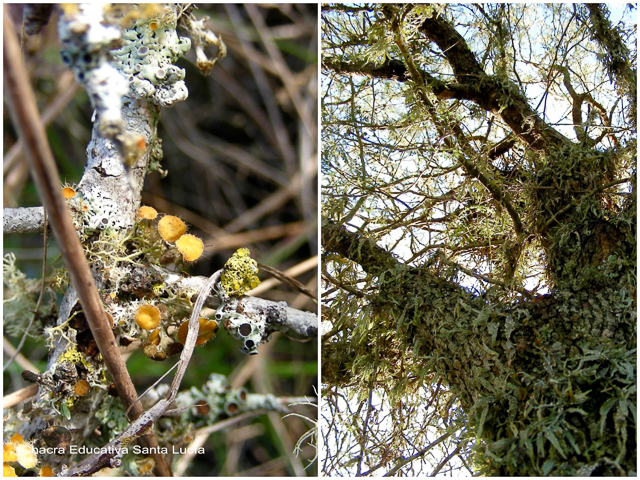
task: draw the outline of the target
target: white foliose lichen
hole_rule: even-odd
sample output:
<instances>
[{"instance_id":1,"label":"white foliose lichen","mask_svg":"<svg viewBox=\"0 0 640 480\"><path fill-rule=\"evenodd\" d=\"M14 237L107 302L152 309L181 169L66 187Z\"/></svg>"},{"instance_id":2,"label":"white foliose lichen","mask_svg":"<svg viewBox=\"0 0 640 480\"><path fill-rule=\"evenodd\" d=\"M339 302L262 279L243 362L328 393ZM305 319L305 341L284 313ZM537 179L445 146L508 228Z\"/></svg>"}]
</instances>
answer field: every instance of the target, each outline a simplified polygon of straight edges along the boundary
<instances>
[{"instance_id":1,"label":"white foliose lichen","mask_svg":"<svg viewBox=\"0 0 640 480\"><path fill-rule=\"evenodd\" d=\"M223 323L224 327L232 337L242 342L241 351L246 354L254 355L258 353L257 348L260 344L266 343L270 337L266 331L266 319L259 317L251 317L241 314L236 311L236 302L232 302L223 304L216 310L215 319Z\"/></svg>"},{"instance_id":2,"label":"white foliose lichen","mask_svg":"<svg viewBox=\"0 0 640 480\"><path fill-rule=\"evenodd\" d=\"M149 100L155 104L165 107L169 107L187 98L188 92L184 82L185 70L173 65L179 58L188 52L191 46L191 40L186 37L179 37L175 32L177 19L173 9L165 9L164 13L160 16L138 21L131 29L127 29L123 32L124 46L112 52L116 67L124 73L135 95Z\"/></svg>"},{"instance_id":3,"label":"white foliose lichen","mask_svg":"<svg viewBox=\"0 0 640 480\"><path fill-rule=\"evenodd\" d=\"M102 190L96 187L87 189L79 197L79 201L83 202L84 208L83 207L84 214L82 217L82 231L85 235L100 231L114 230L117 231L127 227L127 222L125 217L121 213L122 208L119 199L110 197L108 191Z\"/></svg>"},{"instance_id":4,"label":"white foliose lichen","mask_svg":"<svg viewBox=\"0 0 640 480\"><path fill-rule=\"evenodd\" d=\"M121 32L118 27L103 23L103 4L86 3L88 4L64 4L59 24L59 35L63 45L62 56L63 61L73 71L78 82L86 89L100 123L100 131L105 138L113 138L123 132L123 122L121 116L122 97L128 93L129 87L125 77L109 63L109 51L121 41Z\"/></svg>"}]
</instances>

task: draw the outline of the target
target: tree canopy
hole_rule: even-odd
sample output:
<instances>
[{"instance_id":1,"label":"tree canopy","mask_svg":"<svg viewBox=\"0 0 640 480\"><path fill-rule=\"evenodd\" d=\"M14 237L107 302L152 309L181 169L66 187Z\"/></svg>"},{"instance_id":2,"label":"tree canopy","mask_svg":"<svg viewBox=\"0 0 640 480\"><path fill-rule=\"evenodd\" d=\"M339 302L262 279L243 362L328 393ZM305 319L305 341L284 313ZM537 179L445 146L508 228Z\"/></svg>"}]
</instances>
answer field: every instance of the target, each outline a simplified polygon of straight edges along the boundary
<instances>
[{"instance_id":1,"label":"tree canopy","mask_svg":"<svg viewBox=\"0 0 640 480\"><path fill-rule=\"evenodd\" d=\"M461 468L487 475L630 475L636 470L636 134L637 94L635 8L594 4L327 5L322 6L322 236L323 328L322 347L323 414L322 435L328 451L322 467L325 474L360 475L435 473Z\"/></svg>"},{"instance_id":2,"label":"tree canopy","mask_svg":"<svg viewBox=\"0 0 640 480\"><path fill-rule=\"evenodd\" d=\"M201 285L232 257L255 269L241 247L261 263L262 293L252 292L251 299L281 306L271 313L301 312L315 327L317 303L311 298L317 286L315 267L317 244L317 7L308 5L117 4L5 5L5 36L22 42L17 54L30 72L20 78L22 85L33 85L60 175L53 188L74 211L78 234L91 269L115 339L115 353L127 362L126 372L146 411L159 405L174 372L150 390L178 362ZM85 301L79 301L67 267L58 260L66 244L55 240L23 212L30 206L43 217L43 200L30 180L25 141L8 100L4 128L4 275L5 393L22 394L4 402L4 440L8 454L14 433L39 450L36 464L17 464L5 455L5 476L14 469L18 475L57 474L87 463L87 454L119 438L128 426L124 397L113 389L117 377L105 367L106 351L96 345ZM169 453L161 457L176 475L314 475L316 406L306 401L317 394L317 345L312 327L305 336L292 329L251 351L246 342L223 331L238 318L219 311L223 302L213 290L199 320L200 335L175 405L140 436L142 442L154 436ZM116 110L126 121L126 134L138 133L132 146L145 151L125 171L118 144L105 137ZM160 452L152 459L128 449L118 475L148 475ZM160 232L160 223L169 218L183 235L172 239ZM178 243L198 236L203 256L198 258ZM164 94L169 88L187 99L169 109ZM106 81L85 82L112 65L120 69ZM172 455L195 441L207 454ZM98 93L111 94L116 107L106 115ZM219 37L228 48L226 57L210 69L223 44L214 45ZM273 406L271 414L256 414L260 397ZM118 79L141 89L118 93ZM186 50L192 44L187 56L165 63L165 58ZM23 103L7 89L4 97L19 106ZM281 406L306 402L286 409L294 414L285 419ZM17 230L36 233L8 233L9 218ZM52 452L51 445L63 445L64 455ZM69 46L69 31L82 52ZM87 447L90 452L73 452L70 446ZM91 217L108 226L96 229ZM178 293L179 284L191 286ZM15 28L6 28L11 17ZM57 220L49 215L49 227Z\"/></svg>"}]
</instances>

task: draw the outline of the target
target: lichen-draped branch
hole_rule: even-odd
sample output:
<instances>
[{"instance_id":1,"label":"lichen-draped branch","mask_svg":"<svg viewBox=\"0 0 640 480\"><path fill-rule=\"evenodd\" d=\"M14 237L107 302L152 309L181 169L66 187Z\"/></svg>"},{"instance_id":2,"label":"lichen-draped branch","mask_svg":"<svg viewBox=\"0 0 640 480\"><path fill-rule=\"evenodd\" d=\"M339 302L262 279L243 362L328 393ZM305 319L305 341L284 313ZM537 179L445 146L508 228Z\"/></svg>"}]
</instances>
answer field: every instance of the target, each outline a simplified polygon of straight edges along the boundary
<instances>
[{"instance_id":1,"label":"lichen-draped branch","mask_svg":"<svg viewBox=\"0 0 640 480\"><path fill-rule=\"evenodd\" d=\"M323 222L321 233L321 237L323 248L327 251L336 252L360 265L367 272L376 275L385 270L396 268L401 265L393 255L378 246L374 240L362 235L349 231L343 226L337 225L329 220Z\"/></svg>"}]
</instances>

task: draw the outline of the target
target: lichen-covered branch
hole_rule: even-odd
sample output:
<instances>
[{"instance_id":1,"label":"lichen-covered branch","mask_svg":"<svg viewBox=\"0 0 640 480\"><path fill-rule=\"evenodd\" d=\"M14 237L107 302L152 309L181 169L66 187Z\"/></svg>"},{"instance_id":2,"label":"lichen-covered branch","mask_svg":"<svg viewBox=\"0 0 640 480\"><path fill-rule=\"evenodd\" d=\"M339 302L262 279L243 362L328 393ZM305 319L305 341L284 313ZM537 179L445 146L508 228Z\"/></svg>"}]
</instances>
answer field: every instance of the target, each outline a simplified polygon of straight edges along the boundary
<instances>
[{"instance_id":1,"label":"lichen-covered branch","mask_svg":"<svg viewBox=\"0 0 640 480\"><path fill-rule=\"evenodd\" d=\"M24 207L22 208L3 208L3 234L6 235L20 233L41 233L44 229L44 207Z\"/></svg>"},{"instance_id":2,"label":"lichen-covered branch","mask_svg":"<svg viewBox=\"0 0 640 480\"><path fill-rule=\"evenodd\" d=\"M586 7L589 11L589 27L593 33L594 39L606 53L602 61L610 75L629 97L632 104L630 111L629 120L635 124L637 120L636 116L637 108L637 67L633 69L633 62L628 48L625 44L617 28L613 27L608 17L609 13L605 4L585 3Z\"/></svg>"},{"instance_id":3,"label":"lichen-covered branch","mask_svg":"<svg viewBox=\"0 0 640 480\"><path fill-rule=\"evenodd\" d=\"M51 224L73 283L77 288L87 320L97 346L103 354L104 365L113 376L115 385L122 400L130 409L130 418L137 418L142 412L141 406L135 404L137 393L129 376L124 362L117 349L114 336L109 327L105 311L100 301L97 290L61 192L58 187L58 173L42 124L39 119L35 98L29 84L26 70L21 62L19 48L16 42L12 26L5 11L4 40L4 52L5 82L9 96L12 113L29 154L30 167L40 195L51 217ZM78 381L78 375L74 362L82 359L76 351L75 345L71 345L65 353L69 353L69 358L58 363L54 361L56 380L69 388L75 384L75 393L81 382L85 394L89 385L85 380ZM157 456L158 471L167 474L171 471L162 457ZM154 436L150 434L143 442L150 447L156 446L157 442ZM43 388L39 398L46 398ZM58 353L54 350L50 360Z\"/></svg>"},{"instance_id":4,"label":"lichen-covered branch","mask_svg":"<svg viewBox=\"0 0 640 480\"><path fill-rule=\"evenodd\" d=\"M115 354L121 359L119 348L138 340L143 353L157 362L181 353L180 369L171 390L174 398L194 345L210 340L225 320L242 342L243 352L252 353L275 331L292 332L309 339L317 334L317 316L291 309L284 303L243 297L244 289L233 290L233 281L214 282L216 290L196 301L195 296L208 279L180 276L184 266L202 256L203 244L178 217L159 215L150 207L139 208L143 181L150 170L160 171L161 145L157 132L160 109L186 99L185 71L174 64L190 48L190 40L175 33L179 18L196 37L198 63L207 71L214 64L205 57L204 47L214 45L220 59L227 52L222 40L205 29L205 20L196 20L184 6L151 4L144 6L63 4L59 24L63 62L70 67L79 83L87 90L94 112L92 137L87 149L86 169L79 185L53 185L73 219L72 233L85 249L78 256L88 260L101 305L105 308L103 332L112 335ZM25 376L39 385L38 398L31 403L35 421L25 425L15 410L6 416L5 430L22 432L28 441L43 444L47 425L38 418L55 419L56 427L64 429L66 442L78 446L94 435L99 425L102 442L111 441L123 446L137 438L146 446L155 447L153 430L145 432L170 407L171 399L127 428L124 410L132 404L133 417L142 412L140 403L112 398L106 394L111 382L103 363L110 350L99 344L91 323L89 303L79 299L80 289L67 285L67 272L55 271L51 283L66 289L55 324L47 323L44 330L50 353L46 372ZM4 233L42 230L43 208L5 210ZM84 474L120 464L117 455L88 459L64 474ZM59 455L44 454L37 458L60 474L60 467L73 459L68 449ZM200 300L215 304L223 318L219 321L199 317ZM172 474L163 457L153 451L157 474ZM254 406L261 402L250 396L242 399ZM159 266L173 265L173 273ZM234 329L232 320L242 320ZM248 324L252 332L244 333ZM129 472L133 466L123 465Z\"/></svg>"},{"instance_id":5,"label":"lichen-covered branch","mask_svg":"<svg viewBox=\"0 0 640 480\"><path fill-rule=\"evenodd\" d=\"M321 236L323 248L328 252L336 252L360 265L364 270L374 275L376 275L385 270L401 266L401 264L394 256L377 245L375 241L363 235L348 231L345 226L337 225L329 220L325 220L322 225Z\"/></svg>"}]
</instances>

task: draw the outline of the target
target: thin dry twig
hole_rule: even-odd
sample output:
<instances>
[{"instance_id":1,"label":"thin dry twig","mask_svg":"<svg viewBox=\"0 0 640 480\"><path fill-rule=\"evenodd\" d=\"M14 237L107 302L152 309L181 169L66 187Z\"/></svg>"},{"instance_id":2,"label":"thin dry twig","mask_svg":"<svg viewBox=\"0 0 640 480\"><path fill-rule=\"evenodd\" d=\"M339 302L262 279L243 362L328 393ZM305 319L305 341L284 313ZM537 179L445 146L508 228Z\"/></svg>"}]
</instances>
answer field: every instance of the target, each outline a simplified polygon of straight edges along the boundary
<instances>
[{"instance_id":1,"label":"thin dry twig","mask_svg":"<svg viewBox=\"0 0 640 480\"><path fill-rule=\"evenodd\" d=\"M37 395L39 387L37 384L33 384L26 387L16 391L4 396L2 400L2 405L4 409L10 408Z\"/></svg>"},{"instance_id":2,"label":"thin dry twig","mask_svg":"<svg viewBox=\"0 0 640 480\"><path fill-rule=\"evenodd\" d=\"M259 268L273 277L273 280L277 280L288 285L292 288L311 298L317 302L318 298L316 293L308 289L294 278L293 277L313 268L317 268L318 262L318 257L315 256L284 272L282 272L274 268L262 264L258 264ZM253 294L256 294L272 287L275 282L271 281L266 281L261 283L255 290L259 290Z\"/></svg>"}]
</instances>

